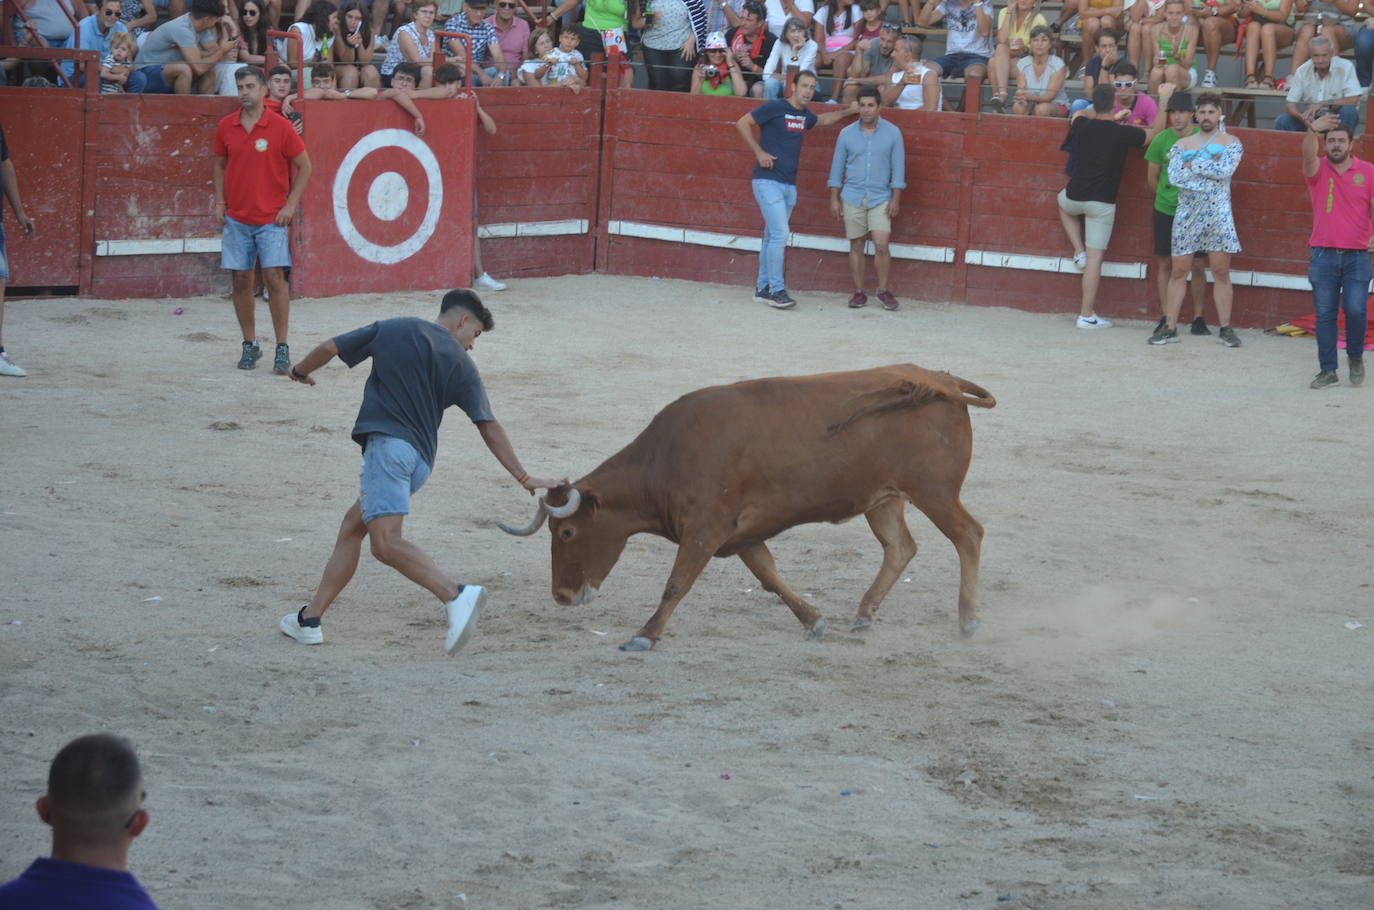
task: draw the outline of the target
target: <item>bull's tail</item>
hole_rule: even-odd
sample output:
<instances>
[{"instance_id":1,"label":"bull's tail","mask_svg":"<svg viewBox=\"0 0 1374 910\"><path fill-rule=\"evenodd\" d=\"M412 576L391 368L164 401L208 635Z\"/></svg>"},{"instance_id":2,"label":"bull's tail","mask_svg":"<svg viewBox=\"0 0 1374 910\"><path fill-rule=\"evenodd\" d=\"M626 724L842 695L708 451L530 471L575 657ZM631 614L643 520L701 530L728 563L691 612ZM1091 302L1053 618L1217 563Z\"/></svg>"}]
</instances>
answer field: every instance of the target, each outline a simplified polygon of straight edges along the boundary
<instances>
[{"instance_id":1,"label":"bull's tail","mask_svg":"<svg viewBox=\"0 0 1374 910\"><path fill-rule=\"evenodd\" d=\"M950 377L955 380L963 396L960 400L968 406L984 408L994 408L997 403L993 395L985 389L965 379L955 376Z\"/></svg>"}]
</instances>

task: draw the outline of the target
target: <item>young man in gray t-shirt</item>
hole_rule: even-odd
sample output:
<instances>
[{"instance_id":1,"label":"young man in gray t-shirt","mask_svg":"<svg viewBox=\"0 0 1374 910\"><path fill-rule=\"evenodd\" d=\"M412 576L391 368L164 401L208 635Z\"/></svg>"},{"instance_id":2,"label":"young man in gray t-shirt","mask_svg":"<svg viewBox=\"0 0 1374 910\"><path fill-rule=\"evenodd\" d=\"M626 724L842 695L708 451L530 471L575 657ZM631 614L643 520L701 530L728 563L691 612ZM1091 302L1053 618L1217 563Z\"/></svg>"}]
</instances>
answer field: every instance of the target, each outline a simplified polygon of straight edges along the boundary
<instances>
[{"instance_id":1,"label":"young man in gray t-shirt","mask_svg":"<svg viewBox=\"0 0 1374 910\"><path fill-rule=\"evenodd\" d=\"M321 616L347 585L357 568L363 540L370 536L372 555L437 596L450 618L445 650L455 654L467 640L487 591L482 586L458 584L445 575L422 549L402 536L402 526L412 496L429 476L437 454L438 431L445 409L457 405L467 414L498 461L531 493L567 482L534 478L524 471L503 428L493 417L479 373L469 354L477 337L495 325L491 314L472 290L453 290L444 296L437 321L402 318L379 321L323 342L287 372L292 380L314 386L310 374L336 357L351 367L371 358L373 364L351 437L364 449L359 498L345 514L334 548L314 597L297 612L285 615L278 625L283 633L304 644L322 644Z\"/></svg>"},{"instance_id":2,"label":"young man in gray t-shirt","mask_svg":"<svg viewBox=\"0 0 1374 910\"><path fill-rule=\"evenodd\" d=\"M230 57L237 47L237 39L229 37L227 32L220 41L214 27L224 14L223 0L192 0L190 11L159 26L146 37L136 58L147 81L144 93L163 94L190 94L194 85L204 94L214 94L216 64Z\"/></svg>"}]
</instances>

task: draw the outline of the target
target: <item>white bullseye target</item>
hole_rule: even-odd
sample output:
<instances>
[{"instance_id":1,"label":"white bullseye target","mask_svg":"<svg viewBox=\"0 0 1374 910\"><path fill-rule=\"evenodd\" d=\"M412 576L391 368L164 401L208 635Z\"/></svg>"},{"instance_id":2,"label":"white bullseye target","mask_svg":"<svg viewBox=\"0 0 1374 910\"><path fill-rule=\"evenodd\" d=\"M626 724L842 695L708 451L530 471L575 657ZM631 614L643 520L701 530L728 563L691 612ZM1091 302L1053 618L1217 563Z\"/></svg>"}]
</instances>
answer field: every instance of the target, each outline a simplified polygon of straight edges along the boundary
<instances>
[{"instance_id":1,"label":"white bullseye target","mask_svg":"<svg viewBox=\"0 0 1374 910\"><path fill-rule=\"evenodd\" d=\"M338 169L332 187L332 197L335 221L341 236L360 257L375 263L387 265L404 261L422 249L436 229L442 209L443 193L439 164L433 152L415 134L399 129L385 129L372 132L358 141L345 156ZM389 148L397 148L413 156L419 163L427 177L426 209L421 223L409 237L395 245L381 245L364 238L354 223L349 204L349 189L358 166L370 153ZM405 213L411 201L410 188L401 174L388 169L373 180L366 193L367 206L373 216L382 221L395 221Z\"/></svg>"}]
</instances>

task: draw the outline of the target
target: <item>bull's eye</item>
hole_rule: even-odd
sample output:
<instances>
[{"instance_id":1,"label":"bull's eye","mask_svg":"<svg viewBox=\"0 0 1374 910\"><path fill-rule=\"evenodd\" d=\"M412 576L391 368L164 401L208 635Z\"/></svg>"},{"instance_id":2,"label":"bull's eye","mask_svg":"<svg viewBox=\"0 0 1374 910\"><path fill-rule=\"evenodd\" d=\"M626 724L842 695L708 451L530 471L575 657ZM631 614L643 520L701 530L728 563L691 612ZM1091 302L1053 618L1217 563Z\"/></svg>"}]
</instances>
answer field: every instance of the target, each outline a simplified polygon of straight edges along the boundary
<instances>
[{"instance_id":1,"label":"bull's eye","mask_svg":"<svg viewBox=\"0 0 1374 910\"><path fill-rule=\"evenodd\" d=\"M561 530L560 535L564 540L571 540L575 534L574 529L570 528L565 528Z\"/></svg>"}]
</instances>

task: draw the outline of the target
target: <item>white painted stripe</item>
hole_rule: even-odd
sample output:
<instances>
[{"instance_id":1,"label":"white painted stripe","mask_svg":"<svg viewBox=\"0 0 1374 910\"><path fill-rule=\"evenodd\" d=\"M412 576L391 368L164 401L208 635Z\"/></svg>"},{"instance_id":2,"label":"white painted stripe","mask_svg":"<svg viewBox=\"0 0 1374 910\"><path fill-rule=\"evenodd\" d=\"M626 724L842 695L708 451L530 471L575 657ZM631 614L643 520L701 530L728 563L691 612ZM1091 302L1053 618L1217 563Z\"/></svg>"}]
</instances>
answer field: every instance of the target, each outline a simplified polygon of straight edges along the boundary
<instances>
[{"instance_id":1,"label":"white painted stripe","mask_svg":"<svg viewBox=\"0 0 1374 910\"><path fill-rule=\"evenodd\" d=\"M761 245L761 238L752 236L728 234L625 221L613 221L608 225L609 234L745 251L757 252ZM891 244L892 258L911 260L949 263L954 261L954 249L947 247L906 244ZM849 247L847 238L833 236L790 233L787 243L788 247L847 253ZM871 255L874 246L869 242L866 249Z\"/></svg>"},{"instance_id":2,"label":"white painted stripe","mask_svg":"<svg viewBox=\"0 0 1374 910\"><path fill-rule=\"evenodd\" d=\"M97 240L95 256L102 257L144 255L162 255L192 253L217 253L221 251L221 236L143 240ZM478 235L483 239L524 236L549 236L586 234L589 230L589 222L585 219L558 220L560 221L503 223L479 226Z\"/></svg>"},{"instance_id":3,"label":"white painted stripe","mask_svg":"<svg viewBox=\"0 0 1374 910\"><path fill-rule=\"evenodd\" d=\"M967 264L993 268L1003 268L1075 274L1081 274L1070 258L1011 253L970 249L965 252L965 260ZM1102 276L1132 279L1145 279L1146 267L1143 263L1103 262Z\"/></svg>"}]
</instances>

